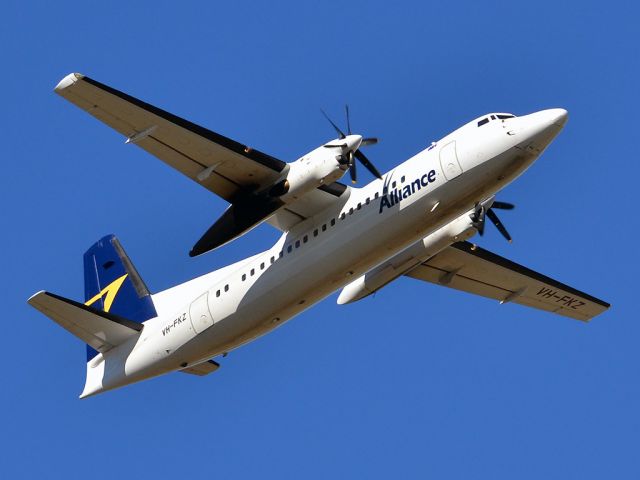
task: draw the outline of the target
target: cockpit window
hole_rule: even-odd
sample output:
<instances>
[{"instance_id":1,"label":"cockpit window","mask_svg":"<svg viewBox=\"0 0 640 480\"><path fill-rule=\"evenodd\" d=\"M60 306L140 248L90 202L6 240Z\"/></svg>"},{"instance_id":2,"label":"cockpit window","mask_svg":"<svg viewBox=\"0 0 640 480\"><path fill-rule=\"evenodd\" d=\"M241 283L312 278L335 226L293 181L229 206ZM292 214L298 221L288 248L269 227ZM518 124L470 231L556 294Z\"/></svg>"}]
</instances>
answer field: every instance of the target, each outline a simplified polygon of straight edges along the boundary
<instances>
[{"instance_id":1,"label":"cockpit window","mask_svg":"<svg viewBox=\"0 0 640 480\"><path fill-rule=\"evenodd\" d=\"M515 118L515 116L513 115L507 114L503 114L501 115L497 115L497 118L502 120L510 118Z\"/></svg>"},{"instance_id":2,"label":"cockpit window","mask_svg":"<svg viewBox=\"0 0 640 480\"><path fill-rule=\"evenodd\" d=\"M479 121L478 122L478 127L479 127L488 123L489 122L489 118L488 117L483 119Z\"/></svg>"}]
</instances>

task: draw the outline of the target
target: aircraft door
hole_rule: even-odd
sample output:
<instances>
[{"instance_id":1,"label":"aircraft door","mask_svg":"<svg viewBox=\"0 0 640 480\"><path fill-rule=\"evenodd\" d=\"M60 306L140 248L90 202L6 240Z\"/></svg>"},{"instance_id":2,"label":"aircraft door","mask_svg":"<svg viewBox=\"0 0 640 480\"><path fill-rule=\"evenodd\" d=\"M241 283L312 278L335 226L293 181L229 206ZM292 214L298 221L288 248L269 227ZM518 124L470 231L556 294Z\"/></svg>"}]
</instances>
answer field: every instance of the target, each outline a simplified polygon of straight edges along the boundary
<instances>
[{"instance_id":1,"label":"aircraft door","mask_svg":"<svg viewBox=\"0 0 640 480\"><path fill-rule=\"evenodd\" d=\"M208 292L195 300L190 306L189 313L192 326L197 334L213 325L213 318L208 306Z\"/></svg>"},{"instance_id":2,"label":"aircraft door","mask_svg":"<svg viewBox=\"0 0 640 480\"><path fill-rule=\"evenodd\" d=\"M440 153L440 161L442 169L447 180L450 180L458 176L462 173L462 169L458 160L456 152L456 142L452 141L441 148Z\"/></svg>"}]
</instances>

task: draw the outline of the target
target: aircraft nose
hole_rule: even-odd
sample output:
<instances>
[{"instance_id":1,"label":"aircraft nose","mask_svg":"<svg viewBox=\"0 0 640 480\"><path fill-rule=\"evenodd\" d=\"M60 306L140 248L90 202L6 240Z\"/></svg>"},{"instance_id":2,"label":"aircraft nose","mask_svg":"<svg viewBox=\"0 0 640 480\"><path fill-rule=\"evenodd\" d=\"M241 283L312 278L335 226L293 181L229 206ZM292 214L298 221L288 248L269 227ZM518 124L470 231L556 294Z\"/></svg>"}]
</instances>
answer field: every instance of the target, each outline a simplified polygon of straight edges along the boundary
<instances>
[{"instance_id":1,"label":"aircraft nose","mask_svg":"<svg viewBox=\"0 0 640 480\"><path fill-rule=\"evenodd\" d=\"M560 108L551 109L547 110L550 119L552 124L557 126L562 127L566 124L568 117L568 112L564 109Z\"/></svg>"},{"instance_id":2,"label":"aircraft nose","mask_svg":"<svg viewBox=\"0 0 640 480\"><path fill-rule=\"evenodd\" d=\"M528 140L526 148L537 154L541 153L559 133L567 122L568 117L568 113L565 109L559 108L554 108L541 111L522 117L524 122L524 130L527 134Z\"/></svg>"}]
</instances>

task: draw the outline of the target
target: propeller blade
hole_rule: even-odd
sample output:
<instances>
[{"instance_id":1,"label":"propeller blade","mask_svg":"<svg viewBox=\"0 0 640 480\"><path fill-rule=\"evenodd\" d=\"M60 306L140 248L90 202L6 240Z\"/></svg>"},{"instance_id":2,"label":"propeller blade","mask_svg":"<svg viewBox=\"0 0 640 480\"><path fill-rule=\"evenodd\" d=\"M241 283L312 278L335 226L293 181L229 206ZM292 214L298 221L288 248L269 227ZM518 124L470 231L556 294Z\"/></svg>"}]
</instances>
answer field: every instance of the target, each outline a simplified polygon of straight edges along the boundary
<instances>
[{"instance_id":1,"label":"propeller blade","mask_svg":"<svg viewBox=\"0 0 640 480\"><path fill-rule=\"evenodd\" d=\"M364 167L368 169L373 175L379 179L382 179L382 175L380 173L377 169L360 150L357 150L354 154L357 159L362 163Z\"/></svg>"},{"instance_id":2,"label":"propeller blade","mask_svg":"<svg viewBox=\"0 0 640 480\"><path fill-rule=\"evenodd\" d=\"M325 143L324 148L339 148L344 149L348 147L349 146L345 143L343 144L326 144Z\"/></svg>"},{"instance_id":3,"label":"propeller blade","mask_svg":"<svg viewBox=\"0 0 640 480\"><path fill-rule=\"evenodd\" d=\"M472 217L473 225L477 230L481 237L484 233L485 221L485 210L482 205L476 204L475 211Z\"/></svg>"},{"instance_id":4,"label":"propeller blade","mask_svg":"<svg viewBox=\"0 0 640 480\"><path fill-rule=\"evenodd\" d=\"M339 128L328 116L324 111L324 110L320 109L322 113L329 122L331 124L338 134L340 139L342 139L346 137L346 136Z\"/></svg>"},{"instance_id":5,"label":"propeller blade","mask_svg":"<svg viewBox=\"0 0 640 480\"><path fill-rule=\"evenodd\" d=\"M514 205L510 203L498 201L494 201L491 208L494 208L504 210L511 210L515 208L515 205Z\"/></svg>"},{"instance_id":6,"label":"propeller blade","mask_svg":"<svg viewBox=\"0 0 640 480\"><path fill-rule=\"evenodd\" d=\"M345 104L346 117L347 123L347 129L348 135L351 135L350 118L349 109L348 104Z\"/></svg>"},{"instance_id":7,"label":"propeller blade","mask_svg":"<svg viewBox=\"0 0 640 480\"><path fill-rule=\"evenodd\" d=\"M357 163L352 161L350 164L349 173L350 171L351 182L355 184L357 180L356 164Z\"/></svg>"},{"instance_id":8,"label":"propeller blade","mask_svg":"<svg viewBox=\"0 0 640 480\"><path fill-rule=\"evenodd\" d=\"M512 242L512 239L508 232L502 223L499 219L496 213L491 209L490 209L485 213L490 219L496 227L500 233L504 236L507 241Z\"/></svg>"},{"instance_id":9,"label":"propeller blade","mask_svg":"<svg viewBox=\"0 0 640 480\"><path fill-rule=\"evenodd\" d=\"M368 137L370 138L366 138L362 139L361 146L363 146L374 145L378 143L378 138L372 137Z\"/></svg>"}]
</instances>

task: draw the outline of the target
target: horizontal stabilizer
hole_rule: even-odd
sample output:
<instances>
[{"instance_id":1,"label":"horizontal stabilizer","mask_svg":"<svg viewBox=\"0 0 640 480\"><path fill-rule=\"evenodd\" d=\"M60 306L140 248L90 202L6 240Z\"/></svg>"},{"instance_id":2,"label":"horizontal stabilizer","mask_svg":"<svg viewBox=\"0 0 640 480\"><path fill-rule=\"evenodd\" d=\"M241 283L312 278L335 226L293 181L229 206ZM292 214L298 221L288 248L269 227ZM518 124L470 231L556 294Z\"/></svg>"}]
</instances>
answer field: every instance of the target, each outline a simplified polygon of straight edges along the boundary
<instances>
[{"instance_id":1,"label":"horizontal stabilizer","mask_svg":"<svg viewBox=\"0 0 640 480\"><path fill-rule=\"evenodd\" d=\"M215 372L220 366L218 363L212 360L208 360L199 364L194 365L181 370L182 373L186 373L198 376L204 376L211 373Z\"/></svg>"},{"instance_id":2,"label":"horizontal stabilizer","mask_svg":"<svg viewBox=\"0 0 640 480\"><path fill-rule=\"evenodd\" d=\"M143 328L143 325L106 312L98 311L81 303L44 291L40 291L31 297L27 302L32 306L53 320L71 333L79 338L99 352L103 353L120 344L133 336L137 336Z\"/></svg>"}]
</instances>

